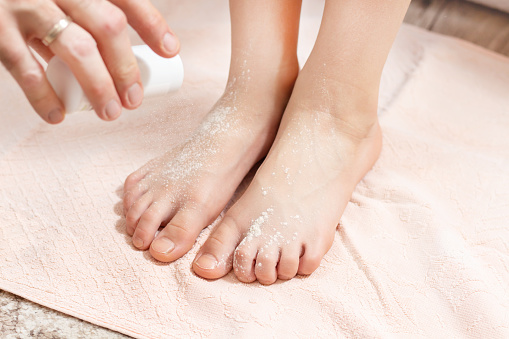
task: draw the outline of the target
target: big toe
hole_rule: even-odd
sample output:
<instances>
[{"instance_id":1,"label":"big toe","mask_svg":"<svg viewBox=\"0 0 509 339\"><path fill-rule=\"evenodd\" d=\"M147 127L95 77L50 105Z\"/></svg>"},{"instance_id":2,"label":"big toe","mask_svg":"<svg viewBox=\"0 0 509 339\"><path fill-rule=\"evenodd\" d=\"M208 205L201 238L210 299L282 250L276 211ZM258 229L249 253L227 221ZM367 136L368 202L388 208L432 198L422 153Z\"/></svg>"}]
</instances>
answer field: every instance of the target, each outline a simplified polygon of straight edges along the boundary
<instances>
[{"instance_id":1,"label":"big toe","mask_svg":"<svg viewBox=\"0 0 509 339\"><path fill-rule=\"evenodd\" d=\"M204 278L211 279L216 279L224 276L232 269L233 253L240 240L241 235L235 221L227 215L211 234L198 253L193 263L193 269L196 274Z\"/></svg>"},{"instance_id":2,"label":"big toe","mask_svg":"<svg viewBox=\"0 0 509 339\"><path fill-rule=\"evenodd\" d=\"M156 237L152 242L150 248L151 255L157 260L164 262L171 262L177 260L189 251L194 244L196 239L201 231L208 225L210 221L208 217L198 211L190 209L184 209L177 212L168 224Z\"/></svg>"}]
</instances>

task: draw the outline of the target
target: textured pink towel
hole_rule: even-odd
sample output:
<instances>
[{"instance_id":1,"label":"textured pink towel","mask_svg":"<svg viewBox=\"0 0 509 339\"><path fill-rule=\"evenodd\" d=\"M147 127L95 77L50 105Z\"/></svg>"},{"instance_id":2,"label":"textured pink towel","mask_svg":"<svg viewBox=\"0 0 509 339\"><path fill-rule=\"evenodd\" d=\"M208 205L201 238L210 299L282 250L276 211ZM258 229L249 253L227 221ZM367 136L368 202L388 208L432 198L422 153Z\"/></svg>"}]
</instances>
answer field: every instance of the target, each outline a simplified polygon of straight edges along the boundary
<instances>
[{"instance_id":1,"label":"textured pink towel","mask_svg":"<svg viewBox=\"0 0 509 339\"><path fill-rule=\"evenodd\" d=\"M199 336L215 337L263 335L313 337L450 337L509 338L509 60L461 41L435 35L404 25L386 66L380 103L381 123L384 130L384 148L379 162L358 186L346 210L331 249L314 275L268 286L239 283L232 274L215 281L202 280L191 272L191 260L211 230L204 230L192 252L172 264L154 262L148 254L133 249L120 214L120 188L127 175L164 150L184 140L221 93L226 78L229 59L229 30L227 6L223 0L165 1L156 2L182 39L182 55L187 71L185 85L178 95L161 100L148 100L140 111L126 112L118 121L106 123L91 114L71 114L60 126L51 126L37 120L7 72L0 69L1 113L0 138L0 288L77 317L140 338ZM306 3L302 25L301 57L304 61L319 26L320 2Z\"/></svg>"}]
</instances>

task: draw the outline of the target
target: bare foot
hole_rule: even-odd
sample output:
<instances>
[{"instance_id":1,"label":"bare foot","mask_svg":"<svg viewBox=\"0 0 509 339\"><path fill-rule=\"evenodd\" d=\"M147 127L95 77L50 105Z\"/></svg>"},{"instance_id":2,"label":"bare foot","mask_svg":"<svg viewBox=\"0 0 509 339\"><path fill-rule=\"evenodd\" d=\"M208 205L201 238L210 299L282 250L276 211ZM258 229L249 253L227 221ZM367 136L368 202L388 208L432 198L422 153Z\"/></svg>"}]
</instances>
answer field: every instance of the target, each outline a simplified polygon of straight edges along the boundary
<instances>
[{"instance_id":1,"label":"bare foot","mask_svg":"<svg viewBox=\"0 0 509 339\"><path fill-rule=\"evenodd\" d=\"M322 258L331 247L337 225L356 185L374 164L381 150L381 132L376 116L376 105L372 121L356 118L363 115L341 111L349 105L337 105L338 101L362 102L362 100L343 98L344 94L357 95L356 90L333 82L322 84L326 94L335 99L329 102L312 91L316 84L302 77L301 73L272 148L244 195L231 208L198 253L192 268L200 276L212 279L222 277L232 269L240 281L249 282L256 280L263 284L272 284L278 279L291 279L297 274L311 274L319 265Z\"/></svg>"},{"instance_id":2,"label":"bare foot","mask_svg":"<svg viewBox=\"0 0 509 339\"><path fill-rule=\"evenodd\" d=\"M296 59L293 64L276 72L272 70L250 70L246 62L240 65L236 76L231 76L225 93L212 109L194 135L182 145L151 161L128 177L124 187L124 210L126 214L127 232L133 236L133 245L143 250L150 248L150 253L158 260L167 262L176 260L190 250L201 230L211 223L223 210L244 177L254 164L265 156L275 136L282 113L290 95L298 70ZM154 240L155 235L160 226L164 227Z\"/></svg>"}]
</instances>

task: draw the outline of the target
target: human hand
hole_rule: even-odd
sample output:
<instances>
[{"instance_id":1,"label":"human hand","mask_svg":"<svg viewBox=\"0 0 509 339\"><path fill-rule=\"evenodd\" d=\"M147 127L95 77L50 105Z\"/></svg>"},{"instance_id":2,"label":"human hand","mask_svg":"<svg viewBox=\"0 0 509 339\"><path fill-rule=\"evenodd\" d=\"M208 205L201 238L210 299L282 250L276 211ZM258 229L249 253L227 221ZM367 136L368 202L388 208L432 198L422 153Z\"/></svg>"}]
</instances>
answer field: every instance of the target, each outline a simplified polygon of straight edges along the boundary
<instances>
[{"instance_id":1,"label":"human hand","mask_svg":"<svg viewBox=\"0 0 509 339\"><path fill-rule=\"evenodd\" d=\"M114 120L120 115L122 106L129 109L134 109L140 105L143 97L143 90L138 67L131 49L127 28L128 23L138 32L140 36L155 52L164 57L171 57L177 54L180 47L178 39L172 32L161 15L148 0L0 0L0 60L18 83L36 112L46 121L53 124L61 122L64 118L64 108L48 81L42 67L27 46L30 46L47 61L55 54L66 62L76 77L97 114L102 120ZM43 41L50 31L60 23L65 24L66 15L72 19L68 26L60 30L55 39L46 46Z\"/></svg>"}]
</instances>

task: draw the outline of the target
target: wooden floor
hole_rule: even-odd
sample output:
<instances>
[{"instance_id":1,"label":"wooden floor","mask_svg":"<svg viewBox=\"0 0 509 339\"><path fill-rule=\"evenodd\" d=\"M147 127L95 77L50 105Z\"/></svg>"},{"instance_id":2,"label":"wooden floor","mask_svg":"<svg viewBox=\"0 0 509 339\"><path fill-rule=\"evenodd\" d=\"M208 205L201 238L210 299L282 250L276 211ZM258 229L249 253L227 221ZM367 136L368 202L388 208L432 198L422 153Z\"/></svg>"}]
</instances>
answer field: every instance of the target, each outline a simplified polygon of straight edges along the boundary
<instances>
[{"instance_id":1,"label":"wooden floor","mask_svg":"<svg viewBox=\"0 0 509 339\"><path fill-rule=\"evenodd\" d=\"M463 0L412 0L410 7L405 18L405 22L436 32L461 38L472 42L505 55L509 57L509 13L502 12L479 5Z\"/></svg>"}]
</instances>

